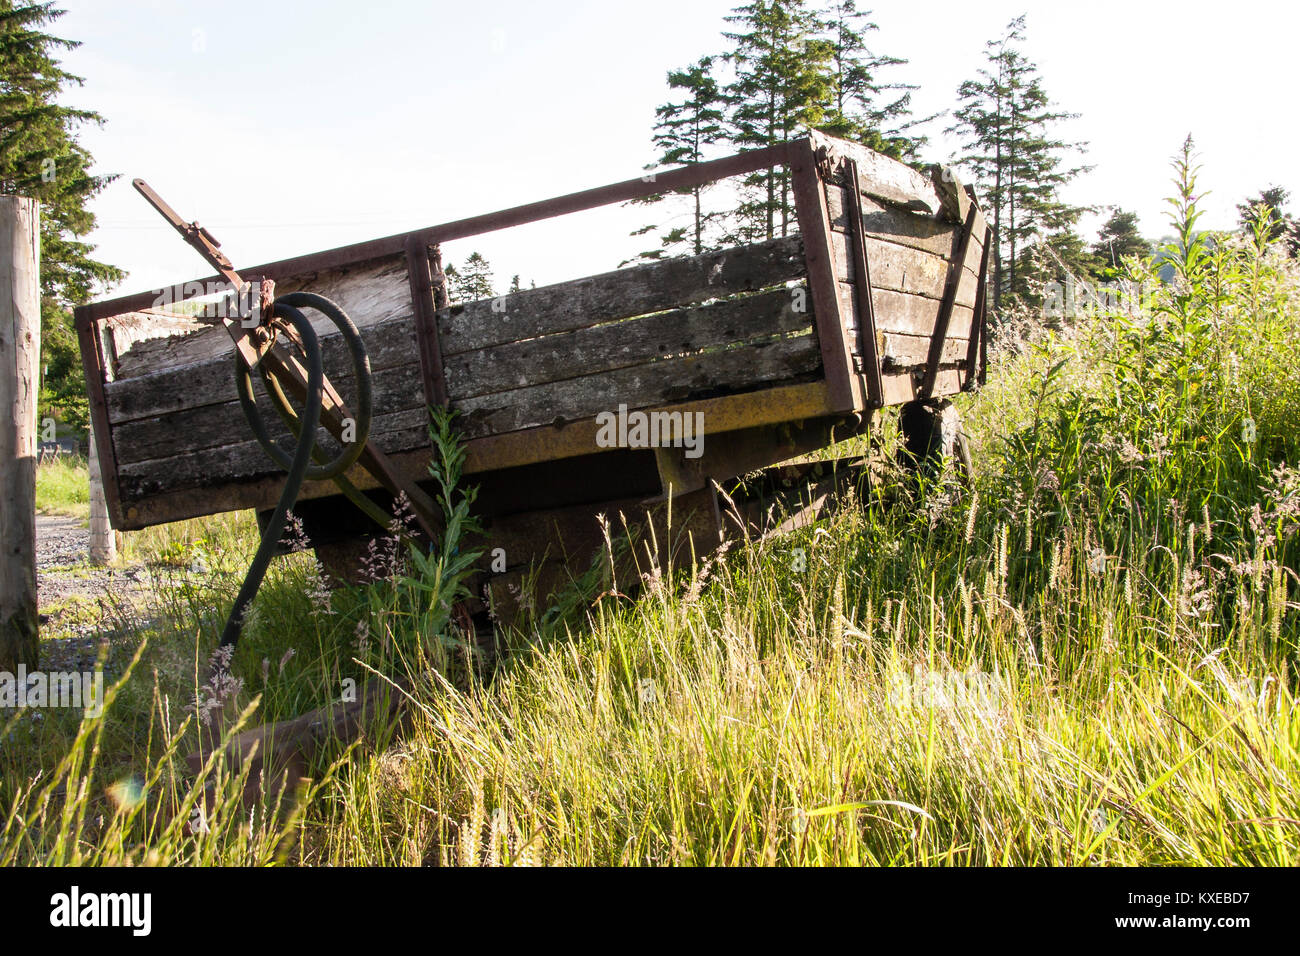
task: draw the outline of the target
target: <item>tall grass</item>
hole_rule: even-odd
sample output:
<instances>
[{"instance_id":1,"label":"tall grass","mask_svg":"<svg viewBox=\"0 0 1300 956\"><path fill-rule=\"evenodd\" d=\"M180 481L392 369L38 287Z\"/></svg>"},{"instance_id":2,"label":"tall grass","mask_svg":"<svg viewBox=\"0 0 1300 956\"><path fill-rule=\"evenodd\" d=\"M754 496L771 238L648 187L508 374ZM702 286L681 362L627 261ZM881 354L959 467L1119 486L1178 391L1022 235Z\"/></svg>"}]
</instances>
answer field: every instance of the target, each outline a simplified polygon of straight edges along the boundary
<instances>
[{"instance_id":1,"label":"tall grass","mask_svg":"<svg viewBox=\"0 0 1300 956\"><path fill-rule=\"evenodd\" d=\"M1129 263L1125 280L1152 292L1142 315L1112 311L1001 353L985 390L963 408L980 453L970 489L939 476L926 489L888 473L832 519L790 534L737 543L717 557L672 568L637 550L643 593L634 601L609 586L577 615L542 615L491 671L448 613L466 566L453 535L431 554L375 554L376 584L327 593L310 558L280 562L265 586L234 667L245 683L226 708L260 720L291 715L337 696L342 681L379 671L412 679L408 733L324 755L301 799L249 819L231 771L215 766L196 779L174 760L194 726L179 718L238 579L234 570L178 582L171 646L188 646L189 685L168 674L124 683L107 719L83 724L63 766L7 774L0 860L457 864L1206 864L1293 865L1300 860L1300 726L1296 713L1296 552L1300 513L1300 462L1297 268L1260 233L1243 238L1199 233L1196 174L1189 147L1176 160L1175 241L1151 261ZM127 740L158 813L117 823L116 775L90 768L100 733ZM465 517L454 445L441 435L439 462L446 513ZM222 793L211 832L195 834L174 823L208 793ZM200 549L210 564L239 563L234 547Z\"/></svg>"},{"instance_id":2,"label":"tall grass","mask_svg":"<svg viewBox=\"0 0 1300 956\"><path fill-rule=\"evenodd\" d=\"M89 474L86 460L80 457L60 455L43 460L36 470L36 507L38 511L84 518L89 516Z\"/></svg>"}]
</instances>

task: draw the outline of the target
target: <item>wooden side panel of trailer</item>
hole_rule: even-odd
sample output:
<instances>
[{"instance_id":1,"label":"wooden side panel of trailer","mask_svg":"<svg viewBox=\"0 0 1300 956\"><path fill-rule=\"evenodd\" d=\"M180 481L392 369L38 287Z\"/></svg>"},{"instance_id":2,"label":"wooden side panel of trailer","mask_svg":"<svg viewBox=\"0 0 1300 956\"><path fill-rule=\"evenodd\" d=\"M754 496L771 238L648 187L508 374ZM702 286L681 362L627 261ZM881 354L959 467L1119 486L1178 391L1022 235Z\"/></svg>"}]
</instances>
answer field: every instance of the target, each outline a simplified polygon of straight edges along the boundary
<instances>
[{"instance_id":1,"label":"wooden side panel of trailer","mask_svg":"<svg viewBox=\"0 0 1300 956\"><path fill-rule=\"evenodd\" d=\"M652 263L435 311L428 286L442 279L435 238L504 227L656 189L630 182L420 232L260 267L277 282L277 294L304 288L337 301L359 326L370 356L376 404L371 436L406 478L423 478L428 457L427 404L444 395L457 410L468 445L467 472L476 473L596 453L594 415L617 407L703 411L709 435L855 413L917 397L931 353L939 357L931 395L952 394L970 382L973 330L980 328L979 267L987 228L977 215L962 264L952 263L963 243L965 195L863 148L817 134L787 146L703 164L724 176L782 162L791 167L800 233L753 245ZM115 317L113 302L78 309L83 340L103 343L86 361L94 412L106 425L111 507L115 526L128 529L221 511L268 507L278 493L280 474L250 435L236 399L230 339L218 321L186 308L154 309L138 295L119 300L127 317ZM341 339L325 321L320 323L326 372L345 398L354 392ZM873 315L862 316L857 256L866 251ZM861 221L855 224L845 162L851 158L859 167ZM666 182L708 181L702 167L664 174ZM308 482L301 497L334 495L333 484ZM885 387L882 401L869 401L876 362ZM374 487L369 475L355 468L349 475L361 488ZM157 339L153 320L178 333ZM275 416L266 416L274 433L287 437ZM944 335L939 347L931 340L938 321ZM322 429L321 445L335 447Z\"/></svg>"}]
</instances>

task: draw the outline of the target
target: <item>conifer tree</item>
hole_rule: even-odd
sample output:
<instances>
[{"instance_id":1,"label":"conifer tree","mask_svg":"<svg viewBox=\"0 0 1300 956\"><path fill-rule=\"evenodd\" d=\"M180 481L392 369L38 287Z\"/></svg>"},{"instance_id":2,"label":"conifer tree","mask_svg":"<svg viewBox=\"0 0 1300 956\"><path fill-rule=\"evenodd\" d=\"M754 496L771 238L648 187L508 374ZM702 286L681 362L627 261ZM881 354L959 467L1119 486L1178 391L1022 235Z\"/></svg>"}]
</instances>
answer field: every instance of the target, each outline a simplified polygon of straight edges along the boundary
<instances>
[{"instance_id":1,"label":"conifer tree","mask_svg":"<svg viewBox=\"0 0 1300 956\"><path fill-rule=\"evenodd\" d=\"M1152 244L1141 235L1136 213L1116 208L1100 230L1092 251L1097 263L1097 276L1104 279L1113 278L1118 272L1124 260L1129 257L1143 258L1152 255Z\"/></svg>"},{"instance_id":2,"label":"conifer tree","mask_svg":"<svg viewBox=\"0 0 1300 956\"><path fill-rule=\"evenodd\" d=\"M727 58L736 73L727 90L730 100L729 125L730 141L739 148L759 148L784 143L800 136L804 128L822 127L834 98L831 43L824 37L820 16L803 0L751 0L724 19L734 27L722 35L733 44ZM789 172L782 166L754 173L743 180L744 189L737 209L733 240L754 241L787 235L793 229L794 215Z\"/></svg>"},{"instance_id":3,"label":"conifer tree","mask_svg":"<svg viewBox=\"0 0 1300 956\"><path fill-rule=\"evenodd\" d=\"M914 161L925 139L908 135L908 131L933 118L911 119L911 96L917 85L885 82L880 74L889 68L907 64L906 59L873 53L868 46L868 36L879 29L870 19L871 11L857 11L855 0L834 0L820 16L822 29L829 44L832 81L832 99L822 131L863 144L876 151L907 161Z\"/></svg>"},{"instance_id":4,"label":"conifer tree","mask_svg":"<svg viewBox=\"0 0 1300 956\"><path fill-rule=\"evenodd\" d=\"M1271 241L1282 240L1289 254L1293 257L1300 253L1300 224L1285 209L1290 196L1289 191L1282 187L1274 185L1260 192L1258 196L1237 206L1240 229L1248 235L1253 234L1256 223L1268 216L1268 236Z\"/></svg>"},{"instance_id":5,"label":"conifer tree","mask_svg":"<svg viewBox=\"0 0 1300 956\"><path fill-rule=\"evenodd\" d=\"M460 268L450 265L444 269L449 297L452 302L459 304L496 297L491 266L487 259L475 250L467 258Z\"/></svg>"},{"instance_id":6,"label":"conifer tree","mask_svg":"<svg viewBox=\"0 0 1300 956\"><path fill-rule=\"evenodd\" d=\"M1016 295L1023 301L1037 298L1028 283L1034 277L1017 272L1027 243L1051 240L1052 235L1070 231L1086 209L1062 201L1059 190L1087 167L1069 165L1071 154L1082 151L1084 144L1067 142L1052 135L1055 124L1075 117L1052 107L1036 66L1021 53L1018 45L1024 41L1025 16L1012 20L1003 36L986 44L987 66L959 86L956 121L948 130L962 136L965 153L959 161L973 172L985 206L990 211L994 238L992 269L994 310L1002 306L1007 295Z\"/></svg>"},{"instance_id":7,"label":"conifer tree","mask_svg":"<svg viewBox=\"0 0 1300 956\"><path fill-rule=\"evenodd\" d=\"M56 55L80 45L47 33L47 28L64 14L50 2L20 2L0 0L0 193L33 197L41 202L42 366L44 373L40 415L56 413L74 426L85 427L87 415L79 353L67 306L87 300L96 291L123 278L121 270L93 258L94 247L82 240L96 225L87 203L114 178L92 174L92 158L76 138L77 129L86 124L101 124L102 118L92 111L70 108L59 101L60 92L82 83L82 79L62 69Z\"/></svg>"},{"instance_id":8,"label":"conifer tree","mask_svg":"<svg viewBox=\"0 0 1300 956\"><path fill-rule=\"evenodd\" d=\"M658 152L655 166L676 166L706 161L715 146L725 138L726 97L715 75L714 57L706 56L685 69L669 71L668 76L669 91L681 91L682 99L658 106L652 140ZM691 209L689 221L683 225L650 224L633 234L642 235L662 230L658 247L639 254L639 259L655 259L685 251L699 255L709 244L709 234L720 218L720 212L707 210L704 194L715 184L703 184L670 194L657 194L635 203L660 207L674 195L689 197Z\"/></svg>"}]
</instances>

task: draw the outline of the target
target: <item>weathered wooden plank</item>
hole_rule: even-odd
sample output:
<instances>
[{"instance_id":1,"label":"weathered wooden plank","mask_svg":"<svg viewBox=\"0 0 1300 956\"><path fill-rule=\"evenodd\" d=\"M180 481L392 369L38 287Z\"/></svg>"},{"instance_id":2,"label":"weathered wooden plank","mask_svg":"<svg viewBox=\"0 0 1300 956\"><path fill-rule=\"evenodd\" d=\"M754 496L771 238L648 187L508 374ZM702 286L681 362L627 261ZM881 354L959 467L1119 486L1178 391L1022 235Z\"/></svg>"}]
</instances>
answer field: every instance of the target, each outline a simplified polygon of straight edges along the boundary
<instances>
[{"instance_id":1,"label":"weathered wooden plank","mask_svg":"<svg viewBox=\"0 0 1300 956\"><path fill-rule=\"evenodd\" d=\"M412 309L404 258L397 257L363 263L346 268L304 273L280 280L276 285L276 295L305 290L324 296L339 305L358 327L364 329L397 316L410 316ZM117 344L117 380L148 374L156 369L182 366L216 359L229 354L231 347L229 336L217 320L214 304L208 310L207 328L183 334L143 338L137 336L133 341ZM329 320L308 309L306 314L322 337L334 328Z\"/></svg>"},{"instance_id":2,"label":"weathered wooden plank","mask_svg":"<svg viewBox=\"0 0 1300 956\"><path fill-rule=\"evenodd\" d=\"M690 305L712 298L768 288L805 275L802 239L795 236L691 257L669 259L486 300L454 306L439 313L439 329L444 360L461 353L555 333L570 331L606 322Z\"/></svg>"},{"instance_id":3,"label":"weathered wooden plank","mask_svg":"<svg viewBox=\"0 0 1300 956\"><path fill-rule=\"evenodd\" d=\"M810 334L772 342L675 358L592 375L453 402L463 413L460 426L468 436L473 437L592 417L602 411L614 411L620 403L635 409L747 389L763 384L793 381L820 369L820 353L816 337Z\"/></svg>"},{"instance_id":4,"label":"weathered wooden plank","mask_svg":"<svg viewBox=\"0 0 1300 956\"><path fill-rule=\"evenodd\" d=\"M836 293L833 256L830 244L830 219L816 150L809 140L790 147L790 180L799 230L804 239L805 262L817 320L816 333L820 347L823 373L832 403L839 410L846 411L863 407L862 389L856 374L853 345L858 336L853 314L842 310Z\"/></svg>"},{"instance_id":5,"label":"weathered wooden plank","mask_svg":"<svg viewBox=\"0 0 1300 956\"><path fill-rule=\"evenodd\" d=\"M171 454L164 458L118 464L123 499L129 502L168 492L212 486L221 487L233 483L283 475L279 468L253 439L234 444ZM394 453L428 445L428 412L423 407L375 417L370 435L385 453ZM319 433L322 440L329 440L323 428Z\"/></svg>"},{"instance_id":6,"label":"weathered wooden plank","mask_svg":"<svg viewBox=\"0 0 1300 956\"><path fill-rule=\"evenodd\" d=\"M123 357L127 363L126 373L130 374L133 349L142 351L151 348L166 357L159 360L167 364L174 364L171 358L176 349L168 350L168 343L178 344L197 340L200 333L210 330L214 320L198 316L149 311L128 313L105 321L101 326L101 335L109 353L110 361L109 365L113 378L121 377Z\"/></svg>"},{"instance_id":7,"label":"weathered wooden plank","mask_svg":"<svg viewBox=\"0 0 1300 956\"><path fill-rule=\"evenodd\" d=\"M877 333L890 332L928 336L932 334L940 305L939 300L882 289L873 289ZM948 337L968 339L973 312L972 307L959 305L954 308ZM838 289L843 309L848 309L854 305L854 291L851 283L839 282Z\"/></svg>"},{"instance_id":8,"label":"weathered wooden plank","mask_svg":"<svg viewBox=\"0 0 1300 956\"><path fill-rule=\"evenodd\" d=\"M929 337L894 333L880 333L881 345L882 366L888 371L926 364L930 342ZM965 360L968 341L950 336L945 340L943 353L941 359L941 365L955 364Z\"/></svg>"},{"instance_id":9,"label":"weathered wooden plank","mask_svg":"<svg viewBox=\"0 0 1300 956\"><path fill-rule=\"evenodd\" d=\"M911 213L864 196L862 202L864 226L868 234L880 240L928 252L950 260L955 254L962 225L944 220ZM832 229L837 232L848 232L848 224L844 187L828 183L826 187L827 202ZM981 214L971 244L982 249L983 219Z\"/></svg>"},{"instance_id":10,"label":"weathered wooden plank","mask_svg":"<svg viewBox=\"0 0 1300 956\"><path fill-rule=\"evenodd\" d=\"M921 367L884 374L883 382L886 405L902 404L914 400L920 396L921 376ZM940 368L934 386L933 397L942 397L960 392L965 373L954 367Z\"/></svg>"},{"instance_id":11,"label":"weathered wooden plank","mask_svg":"<svg viewBox=\"0 0 1300 956\"><path fill-rule=\"evenodd\" d=\"M950 260L927 252L868 237L866 242L872 287L903 293L918 295L938 300L942 298ZM839 280L851 282L856 278L856 265L852 238L842 232L832 232L836 275ZM978 282L979 253L969 252L957 300L960 305L973 306Z\"/></svg>"},{"instance_id":12,"label":"weathered wooden plank","mask_svg":"<svg viewBox=\"0 0 1300 956\"><path fill-rule=\"evenodd\" d=\"M110 419L116 425L127 421L166 414L204 405L225 403L236 399L232 345L228 334L222 329L225 351L218 358L182 367L164 367L148 374L108 384L105 389ZM386 320L366 330L364 338L377 386L383 371L414 362L417 356L413 317L407 313ZM351 362L342 337L336 332L320 338L324 369L333 383L350 376Z\"/></svg>"},{"instance_id":13,"label":"weathered wooden plank","mask_svg":"<svg viewBox=\"0 0 1300 956\"><path fill-rule=\"evenodd\" d=\"M117 460L122 463L145 461L195 450L237 444L250 439L251 433L237 400L233 400L120 423L114 429L113 434ZM412 408L423 408L424 403L419 365L414 363L383 371L373 376L373 413L375 418ZM267 428L275 437L287 437L288 433L266 394L259 377L254 376L254 387ZM351 376L331 376L331 381L344 397L356 394Z\"/></svg>"},{"instance_id":14,"label":"weathered wooden plank","mask_svg":"<svg viewBox=\"0 0 1300 956\"><path fill-rule=\"evenodd\" d=\"M456 355L446 361L445 370L451 398L462 402L467 398L637 365L680 354L809 328L812 320L806 286L802 285L565 332Z\"/></svg>"},{"instance_id":15,"label":"weathered wooden plank","mask_svg":"<svg viewBox=\"0 0 1300 956\"><path fill-rule=\"evenodd\" d=\"M809 135L813 149L824 150L825 163L831 172L830 181L840 183L842 161L847 158L856 161L864 196L899 206L916 214L938 216L944 211L943 198L930 178L906 165L859 144L828 136L814 131Z\"/></svg>"},{"instance_id":16,"label":"weathered wooden plank","mask_svg":"<svg viewBox=\"0 0 1300 956\"><path fill-rule=\"evenodd\" d=\"M158 493L135 499L122 507L120 530L134 530L151 525L228 511L273 508L282 489L283 473L276 473L257 478ZM780 385L770 389L694 401L688 404L663 406L662 410L671 412L702 411L709 433L793 420L804 420L827 415L831 410L824 381L816 380L802 384ZM590 419L557 430L549 427L477 438L467 442L466 475L592 453L598 426ZM420 480L427 475L429 453L426 441L407 450L391 453L390 460L402 480ZM307 481L299 494L299 500L337 495L338 491L333 482ZM376 488L375 478L354 467L348 476L359 489Z\"/></svg>"}]
</instances>

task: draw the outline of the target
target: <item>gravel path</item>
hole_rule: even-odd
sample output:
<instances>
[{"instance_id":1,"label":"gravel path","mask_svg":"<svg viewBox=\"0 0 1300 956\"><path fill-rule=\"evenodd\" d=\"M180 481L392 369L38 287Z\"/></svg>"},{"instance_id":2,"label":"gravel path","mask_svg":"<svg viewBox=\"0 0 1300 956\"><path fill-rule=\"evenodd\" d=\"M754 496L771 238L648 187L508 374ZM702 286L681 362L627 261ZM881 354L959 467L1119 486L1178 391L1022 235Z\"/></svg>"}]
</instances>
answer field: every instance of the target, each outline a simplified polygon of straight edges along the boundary
<instances>
[{"instance_id":1,"label":"gravel path","mask_svg":"<svg viewBox=\"0 0 1300 956\"><path fill-rule=\"evenodd\" d=\"M109 568L91 566L88 561L89 531L82 519L57 515L37 514L36 519L38 602L41 619L41 669L46 670L82 669L93 664L104 641L110 645L109 671L119 655L119 645L135 645L135 630L145 619L151 602L153 583L149 570L141 565L121 565Z\"/></svg>"}]
</instances>

